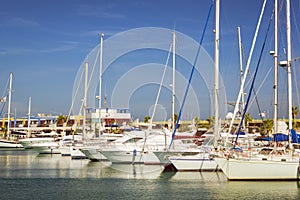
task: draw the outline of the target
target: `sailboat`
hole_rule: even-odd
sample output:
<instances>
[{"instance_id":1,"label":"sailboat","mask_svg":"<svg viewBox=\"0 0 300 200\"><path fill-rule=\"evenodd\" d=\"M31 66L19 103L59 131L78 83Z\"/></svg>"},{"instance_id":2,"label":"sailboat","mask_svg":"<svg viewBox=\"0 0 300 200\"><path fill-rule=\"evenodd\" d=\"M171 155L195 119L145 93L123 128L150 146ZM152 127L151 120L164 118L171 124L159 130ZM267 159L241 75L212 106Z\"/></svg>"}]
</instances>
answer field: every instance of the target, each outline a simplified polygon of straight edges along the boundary
<instances>
[{"instance_id":1,"label":"sailboat","mask_svg":"<svg viewBox=\"0 0 300 200\"><path fill-rule=\"evenodd\" d=\"M156 156L160 159L166 170L175 170L182 171L215 171L219 169L211 154L211 150L214 146L217 140L217 136L219 127L218 120L215 120L214 134L208 134L204 144L199 147L195 148L189 148L178 150L170 148L166 151L162 152L155 152ZM214 90L215 94L214 95L214 106L215 110L214 111L215 119L219 119L218 106L218 101L217 97L218 85L219 61L219 0L215 1L215 23L216 21L215 28L215 75L214 80L215 78ZM211 7L214 5L212 3ZM201 41L200 44L201 47Z\"/></svg>"},{"instance_id":2,"label":"sailboat","mask_svg":"<svg viewBox=\"0 0 300 200\"><path fill-rule=\"evenodd\" d=\"M267 156L261 154L249 156L248 158L244 157L237 157L233 154L227 154L222 157L215 158L215 159L219 166L227 177L228 180L295 180L299 178L300 171L299 160L299 155L294 155L293 151L289 151L289 153L281 155L276 154L272 154ZM287 58L288 86L288 100L289 122L289 130L290 134L293 132L292 127L292 102L291 67L291 55L290 32L290 1L288 0L286 1L287 29ZM277 32L277 10L278 2L279 1L275 0L275 32ZM277 60L277 55L273 57ZM277 38L275 38L275 43L277 42ZM275 48L277 47L276 43Z\"/></svg>"},{"instance_id":3,"label":"sailboat","mask_svg":"<svg viewBox=\"0 0 300 200\"><path fill-rule=\"evenodd\" d=\"M6 135L8 139L0 139L0 148L23 148L23 146L17 142L10 139L11 138L10 123L10 115L11 101L12 85L12 81L13 75L14 74L10 73L9 80L8 98L8 115L7 119L8 119Z\"/></svg>"}]
</instances>

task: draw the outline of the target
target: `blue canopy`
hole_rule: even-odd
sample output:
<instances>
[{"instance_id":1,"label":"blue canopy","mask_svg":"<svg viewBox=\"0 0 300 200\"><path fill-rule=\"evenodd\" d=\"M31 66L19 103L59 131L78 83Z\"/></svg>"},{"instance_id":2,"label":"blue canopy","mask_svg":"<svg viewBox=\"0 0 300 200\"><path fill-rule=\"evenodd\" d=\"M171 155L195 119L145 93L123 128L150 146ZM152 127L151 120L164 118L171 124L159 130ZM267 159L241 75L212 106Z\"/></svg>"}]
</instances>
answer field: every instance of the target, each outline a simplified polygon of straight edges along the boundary
<instances>
[{"instance_id":1,"label":"blue canopy","mask_svg":"<svg viewBox=\"0 0 300 200\"><path fill-rule=\"evenodd\" d=\"M270 141L274 140L270 137L259 137L254 139L256 141Z\"/></svg>"},{"instance_id":2,"label":"blue canopy","mask_svg":"<svg viewBox=\"0 0 300 200\"><path fill-rule=\"evenodd\" d=\"M292 141L292 143L300 143L300 134L297 134L295 130L293 128L291 131Z\"/></svg>"},{"instance_id":3,"label":"blue canopy","mask_svg":"<svg viewBox=\"0 0 300 200\"><path fill-rule=\"evenodd\" d=\"M289 140L289 136L285 134L279 133L277 134L272 135L274 136L274 140L275 142L288 141Z\"/></svg>"}]
</instances>

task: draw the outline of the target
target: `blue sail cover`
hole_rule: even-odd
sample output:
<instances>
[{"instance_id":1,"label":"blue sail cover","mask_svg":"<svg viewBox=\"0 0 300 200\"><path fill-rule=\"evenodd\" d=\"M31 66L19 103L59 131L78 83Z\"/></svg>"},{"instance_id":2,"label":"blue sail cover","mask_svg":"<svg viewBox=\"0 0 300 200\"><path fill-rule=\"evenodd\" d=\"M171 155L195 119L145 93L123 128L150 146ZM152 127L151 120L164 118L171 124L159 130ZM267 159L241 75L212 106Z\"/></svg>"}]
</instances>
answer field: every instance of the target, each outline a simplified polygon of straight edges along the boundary
<instances>
[{"instance_id":1,"label":"blue sail cover","mask_svg":"<svg viewBox=\"0 0 300 200\"><path fill-rule=\"evenodd\" d=\"M288 135L280 133L272 135L274 136L274 141L277 142L288 141L289 139Z\"/></svg>"},{"instance_id":2,"label":"blue sail cover","mask_svg":"<svg viewBox=\"0 0 300 200\"><path fill-rule=\"evenodd\" d=\"M273 139L274 138L268 137L260 137L253 139L256 141L267 141L271 142Z\"/></svg>"},{"instance_id":3,"label":"blue sail cover","mask_svg":"<svg viewBox=\"0 0 300 200\"><path fill-rule=\"evenodd\" d=\"M300 134L297 134L295 130L293 128L291 131L292 141L292 143L300 143Z\"/></svg>"}]
</instances>

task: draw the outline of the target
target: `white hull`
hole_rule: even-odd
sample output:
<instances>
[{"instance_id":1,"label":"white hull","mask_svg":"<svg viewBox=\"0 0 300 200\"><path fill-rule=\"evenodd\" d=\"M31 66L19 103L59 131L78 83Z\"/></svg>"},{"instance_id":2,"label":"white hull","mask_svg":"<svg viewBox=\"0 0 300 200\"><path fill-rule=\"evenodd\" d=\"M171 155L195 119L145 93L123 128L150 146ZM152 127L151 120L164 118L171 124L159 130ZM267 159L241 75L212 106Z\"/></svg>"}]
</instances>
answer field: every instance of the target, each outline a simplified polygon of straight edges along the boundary
<instances>
[{"instance_id":1,"label":"white hull","mask_svg":"<svg viewBox=\"0 0 300 200\"><path fill-rule=\"evenodd\" d=\"M74 159L84 159L88 158L79 150L79 147L74 146L76 147L71 146L70 149L71 158Z\"/></svg>"},{"instance_id":2,"label":"white hull","mask_svg":"<svg viewBox=\"0 0 300 200\"><path fill-rule=\"evenodd\" d=\"M25 138L27 139L23 139L19 140L20 144L26 149L31 149L36 147L34 146L42 146L46 143L54 143L55 141L55 139L53 138ZM57 142L56 145L58 146Z\"/></svg>"},{"instance_id":3,"label":"white hull","mask_svg":"<svg viewBox=\"0 0 300 200\"><path fill-rule=\"evenodd\" d=\"M161 163L160 161L154 153L149 151L150 152L144 152L143 156L144 158L144 164L147 165L160 165Z\"/></svg>"},{"instance_id":4,"label":"white hull","mask_svg":"<svg viewBox=\"0 0 300 200\"><path fill-rule=\"evenodd\" d=\"M160 163L159 159L155 156L153 152L148 152L136 151L134 154L134 151L114 151L104 150L106 151L101 151L101 155L102 154L111 162L115 164L137 164L156 165L160 165Z\"/></svg>"},{"instance_id":5,"label":"white hull","mask_svg":"<svg viewBox=\"0 0 300 200\"><path fill-rule=\"evenodd\" d=\"M12 141L6 140L0 140L0 148L22 148L24 147L20 144Z\"/></svg>"},{"instance_id":6,"label":"white hull","mask_svg":"<svg viewBox=\"0 0 300 200\"><path fill-rule=\"evenodd\" d=\"M43 143L39 143L31 145L31 149L41 154L59 154L61 153L59 147L58 143L54 142L47 142Z\"/></svg>"},{"instance_id":7,"label":"white hull","mask_svg":"<svg viewBox=\"0 0 300 200\"><path fill-rule=\"evenodd\" d=\"M216 171L219 169L217 164L213 158L211 158L209 153L199 153L199 154L188 156L171 156L169 159L178 171Z\"/></svg>"},{"instance_id":8,"label":"white hull","mask_svg":"<svg viewBox=\"0 0 300 200\"><path fill-rule=\"evenodd\" d=\"M90 147L92 148L85 147L87 148L83 148L79 150L89 159L93 161L108 161L108 160L105 156L101 154L98 148L94 148Z\"/></svg>"},{"instance_id":9,"label":"white hull","mask_svg":"<svg viewBox=\"0 0 300 200\"><path fill-rule=\"evenodd\" d=\"M194 155L198 153L199 153L199 149L184 149L180 150L170 150L166 151L162 150L163 151L155 151L153 152L155 155L159 160L161 165L167 166L171 164L172 164L169 158L172 157L176 156L180 156L184 155L185 156L190 155Z\"/></svg>"},{"instance_id":10,"label":"white hull","mask_svg":"<svg viewBox=\"0 0 300 200\"><path fill-rule=\"evenodd\" d=\"M170 162L169 158L172 154L171 152L167 151L155 151L153 152L155 156L159 159L160 163L161 164L165 166L169 165L170 164L172 163Z\"/></svg>"},{"instance_id":11,"label":"white hull","mask_svg":"<svg viewBox=\"0 0 300 200\"><path fill-rule=\"evenodd\" d=\"M214 158L228 179L229 180L296 180L299 175L299 161L275 161L271 160L253 159L236 159L218 158Z\"/></svg>"},{"instance_id":12,"label":"white hull","mask_svg":"<svg viewBox=\"0 0 300 200\"><path fill-rule=\"evenodd\" d=\"M134 151L101 151L101 155L102 153L108 160L114 164L138 164L136 163L143 164L144 162L143 153L137 150L135 154Z\"/></svg>"},{"instance_id":13,"label":"white hull","mask_svg":"<svg viewBox=\"0 0 300 200\"><path fill-rule=\"evenodd\" d=\"M70 147L68 146L60 146L60 149L59 147L61 154L61 156L71 156L71 154Z\"/></svg>"}]
</instances>

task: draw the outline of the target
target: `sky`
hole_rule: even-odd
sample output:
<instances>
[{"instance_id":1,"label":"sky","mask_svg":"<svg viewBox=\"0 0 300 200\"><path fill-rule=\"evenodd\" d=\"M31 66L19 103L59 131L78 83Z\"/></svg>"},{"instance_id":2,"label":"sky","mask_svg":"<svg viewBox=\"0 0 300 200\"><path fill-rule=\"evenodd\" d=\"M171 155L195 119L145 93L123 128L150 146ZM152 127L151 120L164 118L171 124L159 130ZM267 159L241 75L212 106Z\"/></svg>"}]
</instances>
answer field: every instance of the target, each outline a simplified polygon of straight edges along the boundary
<instances>
[{"instance_id":1,"label":"sky","mask_svg":"<svg viewBox=\"0 0 300 200\"><path fill-rule=\"evenodd\" d=\"M32 97L31 114L43 113L56 115L69 113L72 103L76 81L82 71L82 67L87 57L99 48L99 33L104 33L104 43L103 62L118 49L118 45L132 45L130 41L120 44L115 42L122 34L126 36L137 30L147 30L150 26L154 29L175 30L178 34L178 49L180 49L180 38L189 38L191 43L182 44L182 48L189 44L199 43L211 2L210 0L113 0L45 0L41 1L35 0L0 0L0 93L5 94L9 73L13 73L12 112L16 112L19 117L28 114L28 98ZM244 57L243 64L248 59L251 46L263 1L259 0L250 1L244 0L221 0L220 27L220 74L224 83L223 88L226 94L226 101L235 103L240 86L238 44L237 27L240 26L243 46ZM141 51L135 51L122 55L109 66L103 75L103 86L102 90L107 99L107 106L128 106L134 118L142 118L146 115L151 115L151 108L154 104L159 82L162 76L161 71L156 72L155 80L152 85L148 82L143 83L132 91L124 104L115 102L123 97L120 92L132 71L137 73L140 66L146 66L150 63L156 63L155 67L162 70L167 58L169 45L173 38L170 34L170 41L165 41L166 47L156 50L145 48ZM274 31L272 26L267 38L260 69L256 84L257 96L260 107L271 119L272 115L273 93L273 72L269 70L273 65L272 57L267 54L274 47L273 40ZM211 100L211 90L207 89L201 76L196 74L192 89L194 96L186 102L188 106L195 101L200 102L194 114L188 109L183 116L187 119L197 116L204 119L212 115ZM252 75L257 64L273 7L273 1L268 1L266 7L250 67ZM299 1L292 1L292 36L293 58L299 57L299 32L298 28L300 11ZM209 19L202 47L213 60L214 54L214 9ZM280 117L286 116L286 74L284 69L280 69L280 109ZM170 100L171 92L166 83L159 103L162 109L159 117L166 118L170 115ZM185 62L184 58L177 58L179 64L177 77L188 80L192 65ZM285 59L285 19L280 19L279 48L279 57ZM176 114L179 110L186 84L183 80L180 85L176 102ZM154 71L142 71L138 74L134 74L137 80L145 80L153 75ZM249 109L254 118L258 117L259 111L254 100ZM299 72L299 63L297 59L293 64L295 73L293 77L295 81ZM296 106L298 101L297 83L293 89L294 103ZM284 18L285 3L280 0L280 17ZM222 107L226 107L229 112L233 108L222 101ZM92 107L97 104L92 99L88 106ZM200 60L198 68L205 67ZM93 62L90 57L89 64L91 68ZM143 31L143 35L142 39L148 35ZM114 42L114 47L108 46ZM5 115L5 109L0 115ZM170 67L167 74L171 74ZM73 109L74 115L78 112Z\"/></svg>"}]
</instances>

